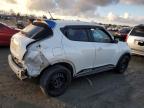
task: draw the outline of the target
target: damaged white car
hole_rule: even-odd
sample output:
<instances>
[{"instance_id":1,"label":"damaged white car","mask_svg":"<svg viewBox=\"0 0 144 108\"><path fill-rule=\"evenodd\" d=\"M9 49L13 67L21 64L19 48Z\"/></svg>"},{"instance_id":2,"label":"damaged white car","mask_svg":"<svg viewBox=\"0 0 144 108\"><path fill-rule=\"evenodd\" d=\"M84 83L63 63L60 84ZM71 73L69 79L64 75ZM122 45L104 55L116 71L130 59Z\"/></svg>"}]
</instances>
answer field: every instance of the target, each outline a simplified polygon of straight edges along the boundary
<instances>
[{"instance_id":1,"label":"damaged white car","mask_svg":"<svg viewBox=\"0 0 144 108\"><path fill-rule=\"evenodd\" d=\"M11 45L10 47L11 53L8 58L10 67L21 80L27 78L37 77L40 76L40 86L43 92L48 95L54 96L58 96L64 93L66 89L70 83L73 77L78 77L82 76L101 72L113 69L119 73L123 73L127 68L131 55L130 50L126 43L116 41L103 27L89 23L82 22L78 21L43 20L44 21L36 21L32 24L28 26L20 32L14 35L11 40Z\"/></svg>"}]
</instances>

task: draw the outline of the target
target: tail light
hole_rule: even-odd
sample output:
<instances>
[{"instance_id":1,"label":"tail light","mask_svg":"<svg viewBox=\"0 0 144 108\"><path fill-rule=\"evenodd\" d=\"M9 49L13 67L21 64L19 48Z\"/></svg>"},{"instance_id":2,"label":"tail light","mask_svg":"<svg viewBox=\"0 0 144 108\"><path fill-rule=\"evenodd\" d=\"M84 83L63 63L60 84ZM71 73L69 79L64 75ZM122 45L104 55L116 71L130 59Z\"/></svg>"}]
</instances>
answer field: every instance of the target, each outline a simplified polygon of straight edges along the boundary
<instances>
[{"instance_id":1,"label":"tail light","mask_svg":"<svg viewBox=\"0 0 144 108\"><path fill-rule=\"evenodd\" d=\"M126 43L128 39L128 35L126 35L125 37L125 41Z\"/></svg>"}]
</instances>

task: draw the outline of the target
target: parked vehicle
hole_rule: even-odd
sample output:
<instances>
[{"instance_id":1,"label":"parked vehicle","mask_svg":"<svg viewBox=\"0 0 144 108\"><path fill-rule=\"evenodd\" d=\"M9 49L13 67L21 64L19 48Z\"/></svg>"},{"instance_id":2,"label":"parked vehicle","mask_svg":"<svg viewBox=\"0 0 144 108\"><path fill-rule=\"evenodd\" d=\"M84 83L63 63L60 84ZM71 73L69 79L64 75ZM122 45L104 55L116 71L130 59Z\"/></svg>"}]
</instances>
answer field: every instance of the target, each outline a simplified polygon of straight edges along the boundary
<instances>
[{"instance_id":1,"label":"parked vehicle","mask_svg":"<svg viewBox=\"0 0 144 108\"><path fill-rule=\"evenodd\" d=\"M123 41L126 41L128 34L129 33L131 29L129 28L124 28L120 30L117 35L118 38Z\"/></svg>"},{"instance_id":2,"label":"parked vehicle","mask_svg":"<svg viewBox=\"0 0 144 108\"><path fill-rule=\"evenodd\" d=\"M143 55L144 57L144 25L137 25L139 26L135 26L131 31L128 36L127 42L129 46L132 50L133 55L134 54Z\"/></svg>"},{"instance_id":3,"label":"parked vehicle","mask_svg":"<svg viewBox=\"0 0 144 108\"><path fill-rule=\"evenodd\" d=\"M108 28L107 30L114 36L116 36L118 33L119 32L118 29L114 29Z\"/></svg>"},{"instance_id":4,"label":"parked vehicle","mask_svg":"<svg viewBox=\"0 0 144 108\"><path fill-rule=\"evenodd\" d=\"M19 20L18 19L16 26L18 27L16 28L22 29L26 26L25 25L23 21Z\"/></svg>"},{"instance_id":5,"label":"parked vehicle","mask_svg":"<svg viewBox=\"0 0 144 108\"><path fill-rule=\"evenodd\" d=\"M20 31L18 30L17 30L6 25L7 24L0 23L0 46L8 46L10 44L10 40L12 36L13 35L18 32Z\"/></svg>"},{"instance_id":6,"label":"parked vehicle","mask_svg":"<svg viewBox=\"0 0 144 108\"><path fill-rule=\"evenodd\" d=\"M63 94L67 88L71 81L73 77L78 77L88 75L105 71L113 69L118 73L124 73L127 68L131 55L130 49L125 42L117 42L111 34L110 34L101 26L89 23L77 21L64 21L56 20L58 21L50 20L43 21L35 21L30 25L18 33L13 36L11 40L11 47L10 45L11 54L8 58L9 60L9 64L11 68L17 76L21 79L36 77L40 76L40 86L43 92L48 95L53 96L58 96Z\"/></svg>"}]
</instances>

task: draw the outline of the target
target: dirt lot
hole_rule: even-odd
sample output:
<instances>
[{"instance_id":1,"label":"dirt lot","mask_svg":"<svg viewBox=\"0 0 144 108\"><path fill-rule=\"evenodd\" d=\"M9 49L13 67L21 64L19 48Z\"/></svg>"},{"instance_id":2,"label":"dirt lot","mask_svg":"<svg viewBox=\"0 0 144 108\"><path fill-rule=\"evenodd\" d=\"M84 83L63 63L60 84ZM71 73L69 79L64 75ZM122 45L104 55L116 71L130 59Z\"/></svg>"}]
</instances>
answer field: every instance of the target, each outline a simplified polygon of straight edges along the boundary
<instances>
[{"instance_id":1,"label":"dirt lot","mask_svg":"<svg viewBox=\"0 0 144 108\"><path fill-rule=\"evenodd\" d=\"M21 81L18 79L16 77L9 67L7 61L7 57L9 53L9 48L6 47L2 48L1 46L0 51L0 108L143 108L144 106L144 58L142 57L137 56L133 56L127 72L123 75L114 73L115 72L106 72L94 75L73 80L72 84L64 95L57 98L55 98L44 96L39 87L39 85L36 80L31 80Z\"/></svg>"}]
</instances>

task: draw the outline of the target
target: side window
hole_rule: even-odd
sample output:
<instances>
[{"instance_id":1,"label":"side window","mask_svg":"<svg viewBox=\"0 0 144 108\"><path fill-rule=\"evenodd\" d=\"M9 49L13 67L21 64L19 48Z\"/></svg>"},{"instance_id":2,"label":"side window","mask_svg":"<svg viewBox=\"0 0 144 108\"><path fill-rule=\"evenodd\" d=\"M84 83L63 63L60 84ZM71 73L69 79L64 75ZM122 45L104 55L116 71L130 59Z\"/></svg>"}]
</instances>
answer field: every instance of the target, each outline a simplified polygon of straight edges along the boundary
<instances>
[{"instance_id":1,"label":"side window","mask_svg":"<svg viewBox=\"0 0 144 108\"><path fill-rule=\"evenodd\" d=\"M88 37L87 30L86 29L76 28L68 28L66 34L68 39L75 41L79 41L88 42Z\"/></svg>"},{"instance_id":2,"label":"side window","mask_svg":"<svg viewBox=\"0 0 144 108\"><path fill-rule=\"evenodd\" d=\"M103 30L96 28L98 29L91 29L92 36L94 40L94 42L108 43L112 42L111 41L111 39L109 35Z\"/></svg>"},{"instance_id":3,"label":"side window","mask_svg":"<svg viewBox=\"0 0 144 108\"><path fill-rule=\"evenodd\" d=\"M43 29L41 32L37 33L34 37L31 38L38 40L42 39L47 38L53 35L53 31L49 28L47 28Z\"/></svg>"}]
</instances>

